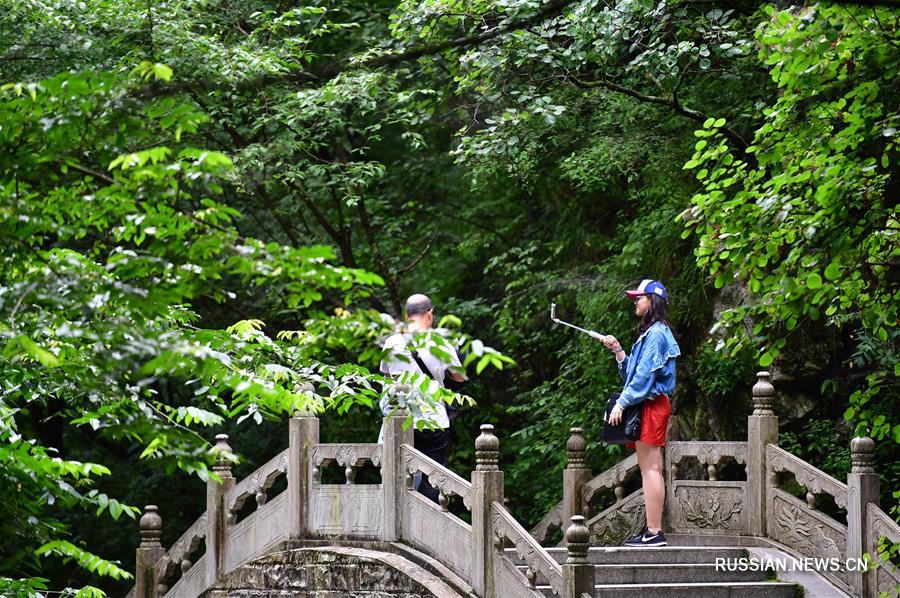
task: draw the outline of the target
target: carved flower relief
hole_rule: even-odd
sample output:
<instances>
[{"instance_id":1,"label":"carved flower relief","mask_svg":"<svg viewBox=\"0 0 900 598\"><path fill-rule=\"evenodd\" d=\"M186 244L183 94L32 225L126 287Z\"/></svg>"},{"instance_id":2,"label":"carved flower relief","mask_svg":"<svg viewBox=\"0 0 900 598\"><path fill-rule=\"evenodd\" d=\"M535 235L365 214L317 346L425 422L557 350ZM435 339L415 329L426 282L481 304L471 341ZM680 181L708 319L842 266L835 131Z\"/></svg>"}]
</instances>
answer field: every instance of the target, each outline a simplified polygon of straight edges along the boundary
<instances>
[{"instance_id":1,"label":"carved flower relief","mask_svg":"<svg viewBox=\"0 0 900 598\"><path fill-rule=\"evenodd\" d=\"M677 503L681 522L686 527L692 526L711 529L731 529L736 522L736 527L740 527L740 514L743 508L742 498L734 491L720 491L710 490L690 493L686 487L676 488Z\"/></svg>"},{"instance_id":2,"label":"carved flower relief","mask_svg":"<svg viewBox=\"0 0 900 598\"><path fill-rule=\"evenodd\" d=\"M785 505L776 517L776 522L780 528L779 538L789 545L808 555L842 559L842 551L831 537L824 533L822 525L813 525L810 519L806 518L800 509L793 505Z\"/></svg>"}]
</instances>

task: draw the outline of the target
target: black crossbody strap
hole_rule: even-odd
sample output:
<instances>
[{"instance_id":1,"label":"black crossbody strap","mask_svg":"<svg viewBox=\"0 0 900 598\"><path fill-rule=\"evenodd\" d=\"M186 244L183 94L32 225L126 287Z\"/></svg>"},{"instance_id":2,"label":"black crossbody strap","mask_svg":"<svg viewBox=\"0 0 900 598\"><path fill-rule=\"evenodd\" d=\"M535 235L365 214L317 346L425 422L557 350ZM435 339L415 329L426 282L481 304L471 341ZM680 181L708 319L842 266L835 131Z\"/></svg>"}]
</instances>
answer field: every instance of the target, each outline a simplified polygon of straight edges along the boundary
<instances>
[{"instance_id":1,"label":"black crossbody strap","mask_svg":"<svg viewBox=\"0 0 900 598\"><path fill-rule=\"evenodd\" d=\"M411 349L411 355L417 364L422 373L426 374L430 379L435 380L434 376L419 355L417 349ZM407 341L407 348L410 349L409 344Z\"/></svg>"},{"instance_id":2,"label":"black crossbody strap","mask_svg":"<svg viewBox=\"0 0 900 598\"><path fill-rule=\"evenodd\" d=\"M435 380L434 376L419 355L417 350L412 350L411 354L413 358L422 372L427 375L430 379Z\"/></svg>"}]
</instances>

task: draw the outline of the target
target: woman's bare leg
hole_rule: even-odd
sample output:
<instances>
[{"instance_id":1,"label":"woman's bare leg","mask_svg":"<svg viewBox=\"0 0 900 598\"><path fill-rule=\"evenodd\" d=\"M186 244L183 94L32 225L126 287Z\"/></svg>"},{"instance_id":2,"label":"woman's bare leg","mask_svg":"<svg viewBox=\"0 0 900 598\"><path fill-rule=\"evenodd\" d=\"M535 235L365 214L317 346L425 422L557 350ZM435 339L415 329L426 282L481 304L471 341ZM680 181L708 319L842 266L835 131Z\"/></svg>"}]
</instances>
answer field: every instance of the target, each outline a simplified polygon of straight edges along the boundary
<instances>
[{"instance_id":1,"label":"woman's bare leg","mask_svg":"<svg viewBox=\"0 0 900 598\"><path fill-rule=\"evenodd\" d=\"M639 466L641 472L646 512L647 528L653 533L660 531L662 527L662 516L665 497L664 479L662 472L662 447L637 441L635 444Z\"/></svg>"}]
</instances>

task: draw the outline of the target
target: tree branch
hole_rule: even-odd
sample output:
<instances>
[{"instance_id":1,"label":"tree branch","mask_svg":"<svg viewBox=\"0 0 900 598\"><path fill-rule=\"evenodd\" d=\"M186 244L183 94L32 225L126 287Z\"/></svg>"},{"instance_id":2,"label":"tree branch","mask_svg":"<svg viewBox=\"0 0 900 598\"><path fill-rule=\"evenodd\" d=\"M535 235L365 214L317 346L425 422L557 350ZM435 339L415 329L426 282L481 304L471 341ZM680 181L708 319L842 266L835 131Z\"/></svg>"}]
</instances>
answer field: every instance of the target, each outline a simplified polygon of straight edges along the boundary
<instances>
[{"instance_id":1,"label":"tree branch","mask_svg":"<svg viewBox=\"0 0 900 598\"><path fill-rule=\"evenodd\" d=\"M668 97L648 95L631 88L604 79L593 81L584 81L569 73L568 78L578 87L586 89L602 88L629 96L643 102L651 103L666 106L672 108L674 112L700 123L705 121L711 117L702 112L686 107L679 102L676 94ZM721 127L720 129L725 137L732 141L742 153L746 153L747 143L738 132L728 127Z\"/></svg>"},{"instance_id":2,"label":"tree branch","mask_svg":"<svg viewBox=\"0 0 900 598\"><path fill-rule=\"evenodd\" d=\"M399 276L392 275L378 245L374 230L370 222L364 199L360 196L357 202L357 209L364 232L368 243L372 251L373 256L379 268L384 279L392 302L398 313L402 313L402 305L399 294Z\"/></svg>"},{"instance_id":3,"label":"tree branch","mask_svg":"<svg viewBox=\"0 0 900 598\"><path fill-rule=\"evenodd\" d=\"M392 48L386 47L379 48L383 53L368 60L353 61L353 57L343 58L319 68L289 73L272 73L234 83L206 80L185 80L179 84L167 83L163 84L155 83L144 89L143 93L154 97L201 89L208 92L226 89L236 89L240 91L258 90L273 85L284 83L300 83L321 82L335 77L346 70L357 68L365 68L374 69L394 66L419 59L426 56L438 55L447 50L475 46L501 35L536 24L560 14L567 6L573 4L578 0L552 0L535 13L525 18L503 21L499 26L474 35L456 38L435 44L427 44L394 53Z\"/></svg>"},{"instance_id":4,"label":"tree branch","mask_svg":"<svg viewBox=\"0 0 900 598\"><path fill-rule=\"evenodd\" d=\"M414 268L430 251L433 245L435 238L433 235L428 241L424 249L408 265L400 269L397 274L398 281L403 276Z\"/></svg>"}]
</instances>

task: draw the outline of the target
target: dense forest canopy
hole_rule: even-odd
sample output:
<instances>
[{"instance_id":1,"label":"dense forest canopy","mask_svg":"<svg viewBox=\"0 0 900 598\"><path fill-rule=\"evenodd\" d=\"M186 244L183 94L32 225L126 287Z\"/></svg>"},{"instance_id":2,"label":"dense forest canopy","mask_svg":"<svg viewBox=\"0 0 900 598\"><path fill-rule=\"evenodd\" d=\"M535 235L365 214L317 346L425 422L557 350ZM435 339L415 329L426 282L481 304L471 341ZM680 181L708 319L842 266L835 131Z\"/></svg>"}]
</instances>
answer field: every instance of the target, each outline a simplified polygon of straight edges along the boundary
<instances>
[{"instance_id":1,"label":"dense forest canopy","mask_svg":"<svg viewBox=\"0 0 900 598\"><path fill-rule=\"evenodd\" d=\"M0 347L0 594L83 588L84 595L123 591L133 562L138 506L159 503L169 543L199 514L216 432L228 431L247 472L279 450L285 418L301 407L318 410L328 440L375 441L379 423L378 344L393 328L407 294L428 292L469 353L471 379L463 391L477 402L457 419L450 466L463 474L472 467L472 433L483 420L498 425L512 510L533 523L560 497L559 473L569 426L581 425L590 436L589 459L596 471L620 458L619 449L596 444L600 407L618 382L611 358L596 341L550 326L549 303L556 302L564 318L630 340L637 325L621 292L647 276L665 281L682 350L671 437L739 439L755 368L773 370L785 446L839 478L849 469L849 437L867 432L876 439L884 503L898 515L898 315L900 260L897 165L900 91L900 9L890 3L604 0L244 1L8 0L0 17Z\"/></svg>"}]
</instances>

